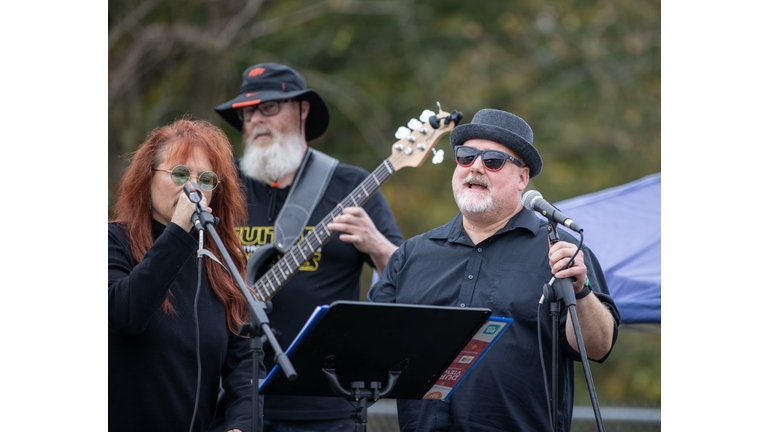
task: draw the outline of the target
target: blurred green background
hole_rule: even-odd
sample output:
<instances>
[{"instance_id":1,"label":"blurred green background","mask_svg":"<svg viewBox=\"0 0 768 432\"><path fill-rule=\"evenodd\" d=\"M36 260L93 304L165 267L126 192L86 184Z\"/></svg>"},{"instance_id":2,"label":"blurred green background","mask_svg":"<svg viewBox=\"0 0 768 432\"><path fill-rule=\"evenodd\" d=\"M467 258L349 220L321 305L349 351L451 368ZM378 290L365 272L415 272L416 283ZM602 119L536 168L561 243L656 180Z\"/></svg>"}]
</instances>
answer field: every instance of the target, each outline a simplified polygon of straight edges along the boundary
<instances>
[{"instance_id":1,"label":"blurred green background","mask_svg":"<svg viewBox=\"0 0 768 432\"><path fill-rule=\"evenodd\" d=\"M395 131L426 109L436 110L438 101L445 111L461 110L464 124L482 107L507 110L524 118L534 130L536 147L544 160L543 172L529 184L551 203L615 186L661 171L660 116L661 88L661 3L656 0L473 1L343 0L318 1L110 0L108 22L109 91L109 208L129 155L152 129L187 113L212 121L227 133L237 156L242 154L241 136L212 110L238 93L243 70L251 64L273 61L287 64L298 70L327 103L332 116L329 131L309 144L345 162L373 170L391 154ZM591 364L600 406L661 407L661 334L659 325L623 327L612 356L603 364ZM449 184L454 165L447 135L435 147L446 151L445 163L403 168L381 187L406 238L443 224L457 213ZM589 394L577 364L576 405L591 406ZM362 277L367 290L370 269Z\"/></svg>"}]
</instances>

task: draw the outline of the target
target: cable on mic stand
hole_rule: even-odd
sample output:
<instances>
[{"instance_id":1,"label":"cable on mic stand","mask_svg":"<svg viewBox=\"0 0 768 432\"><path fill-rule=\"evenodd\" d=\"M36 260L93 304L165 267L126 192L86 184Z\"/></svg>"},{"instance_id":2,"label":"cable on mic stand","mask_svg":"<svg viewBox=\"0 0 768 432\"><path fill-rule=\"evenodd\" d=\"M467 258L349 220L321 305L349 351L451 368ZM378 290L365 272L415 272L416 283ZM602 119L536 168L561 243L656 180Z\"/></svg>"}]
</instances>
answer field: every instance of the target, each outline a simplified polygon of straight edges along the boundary
<instances>
[{"instance_id":1,"label":"cable on mic stand","mask_svg":"<svg viewBox=\"0 0 768 432\"><path fill-rule=\"evenodd\" d=\"M194 300L193 314L195 325L196 358L197 370L197 382L193 412L188 431L193 432L199 406L199 402L201 382L201 364L200 341L200 332L198 311L199 299L202 283L203 256L208 256L220 264L219 260L212 254L208 251L204 249L203 240L204 230L196 214L194 214L192 219L196 227L199 231L198 261L197 284ZM198 204L201 200L202 193L192 192L186 184L183 189L192 203Z\"/></svg>"},{"instance_id":2,"label":"cable on mic stand","mask_svg":"<svg viewBox=\"0 0 768 432\"><path fill-rule=\"evenodd\" d=\"M550 303L550 308L552 340L552 374L550 405L551 424L553 432L558 430L558 405L559 397L558 393L559 373L558 361L560 356L559 333L559 317L561 308L560 301L569 310L575 333L589 392L596 418L597 425L600 432L605 432L590 371L589 362L583 340L577 314L575 308L576 300L572 285L573 278L559 279L553 276L550 281L543 286L543 293L540 301L540 305L547 299ZM560 241L556 222L550 220L547 228L550 245ZM577 251L571 258L564 268L571 266L583 243L583 232L579 229L580 239ZM546 373L545 375L545 391L546 389Z\"/></svg>"},{"instance_id":3,"label":"cable on mic stand","mask_svg":"<svg viewBox=\"0 0 768 432\"><path fill-rule=\"evenodd\" d=\"M185 184L184 191L192 202L196 204L196 210L192 217L193 222L200 233L200 243L202 247L203 230L207 230L213 239L243 294L249 306L250 316L250 321L241 325L238 335L251 338L251 350L253 359L252 382L252 428L254 432L258 431L259 402L258 397L259 378L258 373L258 360L259 354L262 350L261 341L261 333L265 334L275 353L275 361L280 364L288 380L292 382L296 380L297 375L290 361L281 348L273 333L265 311L266 307L265 303L254 298L247 287L214 227L219 223L219 218L215 217L209 213L201 206L202 192L195 182L190 182L195 191L189 189L189 184ZM200 254L209 255L219 262L209 251L202 250Z\"/></svg>"}]
</instances>

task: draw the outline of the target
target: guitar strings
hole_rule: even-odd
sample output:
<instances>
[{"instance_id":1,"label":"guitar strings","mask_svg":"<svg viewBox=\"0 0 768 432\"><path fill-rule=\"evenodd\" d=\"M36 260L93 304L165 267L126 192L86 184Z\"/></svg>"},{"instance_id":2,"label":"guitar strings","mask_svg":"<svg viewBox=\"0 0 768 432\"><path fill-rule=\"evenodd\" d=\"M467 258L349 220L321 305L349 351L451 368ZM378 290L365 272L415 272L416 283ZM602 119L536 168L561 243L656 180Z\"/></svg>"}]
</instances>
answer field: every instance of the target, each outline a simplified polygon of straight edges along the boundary
<instances>
[{"instance_id":1,"label":"guitar strings","mask_svg":"<svg viewBox=\"0 0 768 432\"><path fill-rule=\"evenodd\" d=\"M401 151L388 158L378 167L336 207L310 232L280 259L254 284L254 288L261 297L260 301L268 301L295 273L314 251L330 239L333 232L327 229L327 224L332 222L334 218L342 213L344 208L363 205L396 171L391 161L397 161L405 157L408 158L412 155ZM323 228L323 239L318 232L318 228ZM431 133L424 135L429 136L434 134L434 128ZM312 243L313 235L316 243ZM296 255L303 250L303 254ZM282 282L278 270L282 275ZM356 195L359 200L354 200Z\"/></svg>"}]
</instances>

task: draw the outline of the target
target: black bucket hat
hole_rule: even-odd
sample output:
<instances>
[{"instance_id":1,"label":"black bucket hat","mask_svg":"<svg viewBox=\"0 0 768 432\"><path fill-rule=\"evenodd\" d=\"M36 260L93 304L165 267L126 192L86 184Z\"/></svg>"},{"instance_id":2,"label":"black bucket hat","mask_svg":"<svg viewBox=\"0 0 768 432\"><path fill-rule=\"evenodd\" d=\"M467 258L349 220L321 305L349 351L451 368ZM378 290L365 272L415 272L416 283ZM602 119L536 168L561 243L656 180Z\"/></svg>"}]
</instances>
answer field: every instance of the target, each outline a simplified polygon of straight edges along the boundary
<instances>
[{"instance_id":1,"label":"black bucket hat","mask_svg":"<svg viewBox=\"0 0 768 432\"><path fill-rule=\"evenodd\" d=\"M275 63L264 63L250 66L243 73L243 80L240 90L240 94L235 98L216 107L215 111L221 115L224 119L238 130L242 131L242 123L236 110L245 106L255 105L272 100L295 99L306 100L310 102L310 109L306 122L306 140L309 141L322 135L327 129L329 122L329 111L323 99L313 90L307 88L305 79L302 75L290 67Z\"/></svg>"},{"instance_id":2,"label":"black bucket hat","mask_svg":"<svg viewBox=\"0 0 768 432\"><path fill-rule=\"evenodd\" d=\"M477 112L469 124L460 125L454 128L450 135L450 141L453 147L461 145L466 141L472 139L485 139L499 143L514 151L530 169L530 179L540 173L542 168L542 160L540 155L533 145L533 131L525 121L516 115L504 111L493 109L483 109Z\"/></svg>"}]
</instances>

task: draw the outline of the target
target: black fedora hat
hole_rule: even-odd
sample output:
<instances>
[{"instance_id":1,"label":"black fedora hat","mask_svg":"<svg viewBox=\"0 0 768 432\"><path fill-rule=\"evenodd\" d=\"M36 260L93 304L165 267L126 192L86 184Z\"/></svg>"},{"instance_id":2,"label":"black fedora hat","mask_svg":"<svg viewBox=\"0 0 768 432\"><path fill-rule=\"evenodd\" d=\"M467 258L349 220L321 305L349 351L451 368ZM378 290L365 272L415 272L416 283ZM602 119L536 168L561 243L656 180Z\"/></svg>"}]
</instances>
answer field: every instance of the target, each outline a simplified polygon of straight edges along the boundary
<instances>
[{"instance_id":1,"label":"black fedora hat","mask_svg":"<svg viewBox=\"0 0 768 432\"><path fill-rule=\"evenodd\" d=\"M295 99L306 100L310 102L310 109L306 122L306 137L307 141L317 138L325 132L329 123L329 111L324 101L314 90L308 89L304 77L299 73L290 67L276 63L264 63L250 66L243 73L243 80L240 90L240 94L235 98L216 107L215 111L221 115L224 119L238 130L242 131L242 123L236 110L245 106L255 105L272 100Z\"/></svg>"},{"instance_id":2,"label":"black fedora hat","mask_svg":"<svg viewBox=\"0 0 768 432\"><path fill-rule=\"evenodd\" d=\"M461 145L466 141L472 139L485 139L499 143L513 150L529 168L531 178L539 174L542 168L542 160L540 155L533 145L533 131L525 121L516 115L504 111L493 109L482 109L475 114L470 124L456 126L450 135L450 140L453 147Z\"/></svg>"}]
</instances>

